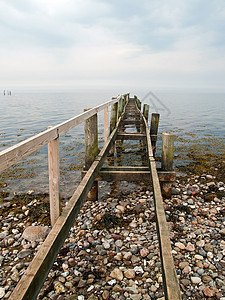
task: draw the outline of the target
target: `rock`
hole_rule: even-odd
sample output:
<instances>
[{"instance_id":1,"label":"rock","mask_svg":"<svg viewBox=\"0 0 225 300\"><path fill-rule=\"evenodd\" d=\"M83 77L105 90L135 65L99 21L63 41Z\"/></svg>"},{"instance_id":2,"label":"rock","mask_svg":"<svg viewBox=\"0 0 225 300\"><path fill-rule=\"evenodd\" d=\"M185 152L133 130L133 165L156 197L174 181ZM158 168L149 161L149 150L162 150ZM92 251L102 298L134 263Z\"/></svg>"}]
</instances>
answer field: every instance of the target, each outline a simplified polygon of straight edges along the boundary
<instances>
[{"instance_id":1,"label":"rock","mask_svg":"<svg viewBox=\"0 0 225 300\"><path fill-rule=\"evenodd\" d=\"M135 271L133 269L129 269L124 272L124 276L129 279L134 279L135 277Z\"/></svg>"},{"instance_id":2,"label":"rock","mask_svg":"<svg viewBox=\"0 0 225 300\"><path fill-rule=\"evenodd\" d=\"M209 259L213 259L214 256L212 252L207 252L207 258Z\"/></svg>"},{"instance_id":3,"label":"rock","mask_svg":"<svg viewBox=\"0 0 225 300\"><path fill-rule=\"evenodd\" d=\"M217 195L213 193L205 195L204 201L205 200L206 202L210 202L213 201L216 196L217 198Z\"/></svg>"},{"instance_id":4,"label":"rock","mask_svg":"<svg viewBox=\"0 0 225 300\"><path fill-rule=\"evenodd\" d=\"M203 260L204 259L203 256L196 254L195 256L196 260Z\"/></svg>"},{"instance_id":5,"label":"rock","mask_svg":"<svg viewBox=\"0 0 225 300\"><path fill-rule=\"evenodd\" d=\"M199 284L201 282L201 278L197 277L191 277L191 282L194 284Z\"/></svg>"},{"instance_id":6,"label":"rock","mask_svg":"<svg viewBox=\"0 0 225 300\"><path fill-rule=\"evenodd\" d=\"M123 254L125 255L123 256L125 260L130 260L132 256L132 253L131 252L127 252Z\"/></svg>"},{"instance_id":7,"label":"rock","mask_svg":"<svg viewBox=\"0 0 225 300\"><path fill-rule=\"evenodd\" d=\"M143 204L147 202L147 199L139 199L139 201L138 199L139 203Z\"/></svg>"},{"instance_id":8,"label":"rock","mask_svg":"<svg viewBox=\"0 0 225 300\"><path fill-rule=\"evenodd\" d=\"M205 243L205 241L203 240L199 240L201 241L197 241L196 244L198 247L204 247Z\"/></svg>"},{"instance_id":9,"label":"rock","mask_svg":"<svg viewBox=\"0 0 225 300\"><path fill-rule=\"evenodd\" d=\"M225 228L224 228L220 230L219 233L224 236L225 236Z\"/></svg>"},{"instance_id":10,"label":"rock","mask_svg":"<svg viewBox=\"0 0 225 300\"><path fill-rule=\"evenodd\" d=\"M117 240L115 243L116 246L120 248L123 246L123 241L121 240Z\"/></svg>"},{"instance_id":11,"label":"rock","mask_svg":"<svg viewBox=\"0 0 225 300\"><path fill-rule=\"evenodd\" d=\"M86 285L86 281L82 279L81 279L78 284L78 288L82 288L83 287Z\"/></svg>"},{"instance_id":12,"label":"rock","mask_svg":"<svg viewBox=\"0 0 225 300\"><path fill-rule=\"evenodd\" d=\"M195 251L195 246L189 242L188 243L186 247L186 250L191 252Z\"/></svg>"},{"instance_id":13,"label":"rock","mask_svg":"<svg viewBox=\"0 0 225 300\"><path fill-rule=\"evenodd\" d=\"M113 287L113 292L122 294L124 292L122 287L117 284Z\"/></svg>"},{"instance_id":14,"label":"rock","mask_svg":"<svg viewBox=\"0 0 225 300\"><path fill-rule=\"evenodd\" d=\"M189 274L191 271L191 267L190 266L186 266L183 270L183 274Z\"/></svg>"},{"instance_id":15,"label":"rock","mask_svg":"<svg viewBox=\"0 0 225 300\"><path fill-rule=\"evenodd\" d=\"M69 258L68 260L68 264L70 267L74 267L76 264L75 260L73 259L75 258Z\"/></svg>"},{"instance_id":16,"label":"rock","mask_svg":"<svg viewBox=\"0 0 225 300\"><path fill-rule=\"evenodd\" d=\"M103 300L108 300L110 295L109 291L107 290L105 290L102 295Z\"/></svg>"},{"instance_id":17,"label":"rock","mask_svg":"<svg viewBox=\"0 0 225 300\"><path fill-rule=\"evenodd\" d=\"M182 269L183 269L187 266L189 266L189 263L185 261L184 262L180 262L179 264L179 268Z\"/></svg>"},{"instance_id":18,"label":"rock","mask_svg":"<svg viewBox=\"0 0 225 300\"><path fill-rule=\"evenodd\" d=\"M9 233L8 231L4 231L0 233L0 240L5 238L5 236L6 238Z\"/></svg>"},{"instance_id":19,"label":"rock","mask_svg":"<svg viewBox=\"0 0 225 300\"><path fill-rule=\"evenodd\" d=\"M32 254L32 250L28 249L24 249L20 251L17 256L18 256L18 258L22 259Z\"/></svg>"},{"instance_id":20,"label":"rock","mask_svg":"<svg viewBox=\"0 0 225 300\"><path fill-rule=\"evenodd\" d=\"M125 212L125 207L121 205L118 205L116 206L117 210L118 210L123 213Z\"/></svg>"},{"instance_id":21,"label":"rock","mask_svg":"<svg viewBox=\"0 0 225 300\"><path fill-rule=\"evenodd\" d=\"M16 282L18 282L20 278L19 277L19 273L17 269L16 268L11 276L11 279Z\"/></svg>"},{"instance_id":22,"label":"rock","mask_svg":"<svg viewBox=\"0 0 225 300\"><path fill-rule=\"evenodd\" d=\"M134 246L130 248L130 252L135 255L136 254L138 253L138 247L137 247Z\"/></svg>"},{"instance_id":23,"label":"rock","mask_svg":"<svg viewBox=\"0 0 225 300\"><path fill-rule=\"evenodd\" d=\"M215 295L215 290L208 287L207 287L203 289L203 292L206 297L214 297Z\"/></svg>"},{"instance_id":24,"label":"rock","mask_svg":"<svg viewBox=\"0 0 225 300\"><path fill-rule=\"evenodd\" d=\"M61 283L57 281L58 282L55 282L54 286L55 292L56 294L60 294L65 292L66 291L65 288L62 283Z\"/></svg>"},{"instance_id":25,"label":"rock","mask_svg":"<svg viewBox=\"0 0 225 300\"><path fill-rule=\"evenodd\" d=\"M40 226L28 226L24 231L22 235L22 239L23 238L29 241L36 241L45 239L45 238L50 230L48 227Z\"/></svg>"},{"instance_id":26,"label":"rock","mask_svg":"<svg viewBox=\"0 0 225 300\"><path fill-rule=\"evenodd\" d=\"M185 248L185 245L184 244L180 242L176 242L175 245L176 247L182 250L186 249Z\"/></svg>"},{"instance_id":27,"label":"rock","mask_svg":"<svg viewBox=\"0 0 225 300\"><path fill-rule=\"evenodd\" d=\"M143 256L143 258L147 256L149 254L149 250L146 248L144 248L140 250L140 254L142 258Z\"/></svg>"},{"instance_id":28,"label":"rock","mask_svg":"<svg viewBox=\"0 0 225 300\"><path fill-rule=\"evenodd\" d=\"M110 243L108 242L104 242L103 245L104 249L108 250L110 247Z\"/></svg>"},{"instance_id":29,"label":"rock","mask_svg":"<svg viewBox=\"0 0 225 300\"><path fill-rule=\"evenodd\" d=\"M126 287L126 291L129 293L134 294L138 294L138 291L136 287L134 286L130 286L132 287Z\"/></svg>"},{"instance_id":30,"label":"rock","mask_svg":"<svg viewBox=\"0 0 225 300\"><path fill-rule=\"evenodd\" d=\"M4 260L4 257L0 255L0 266L1 266Z\"/></svg>"},{"instance_id":31,"label":"rock","mask_svg":"<svg viewBox=\"0 0 225 300\"><path fill-rule=\"evenodd\" d=\"M115 260L120 261L121 261L123 257L122 253L117 253L116 257L115 255L114 258Z\"/></svg>"},{"instance_id":32,"label":"rock","mask_svg":"<svg viewBox=\"0 0 225 300\"><path fill-rule=\"evenodd\" d=\"M131 294L130 297L131 300L139 300L144 299L148 300L146 299L150 300L152 298L145 298L147 297L144 298L143 299L141 294Z\"/></svg>"},{"instance_id":33,"label":"rock","mask_svg":"<svg viewBox=\"0 0 225 300\"><path fill-rule=\"evenodd\" d=\"M5 295L5 288L1 287L0 288L0 298L3 298Z\"/></svg>"},{"instance_id":34,"label":"rock","mask_svg":"<svg viewBox=\"0 0 225 300\"><path fill-rule=\"evenodd\" d=\"M123 279L123 274L121 270L117 268L116 268L110 273L110 277L115 278L117 280L122 281Z\"/></svg>"},{"instance_id":35,"label":"rock","mask_svg":"<svg viewBox=\"0 0 225 300\"><path fill-rule=\"evenodd\" d=\"M203 277L202 275L202 280L204 283L208 283L213 280L210 276L206 275L204 275Z\"/></svg>"},{"instance_id":36,"label":"rock","mask_svg":"<svg viewBox=\"0 0 225 300\"><path fill-rule=\"evenodd\" d=\"M131 259L132 264L134 265L140 262L142 260L138 257L133 255Z\"/></svg>"},{"instance_id":37,"label":"rock","mask_svg":"<svg viewBox=\"0 0 225 300\"><path fill-rule=\"evenodd\" d=\"M143 268L140 266L136 266L134 269L135 273L139 274L143 274L144 272Z\"/></svg>"},{"instance_id":38,"label":"rock","mask_svg":"<svg viewBox=\"0 0 225 300\"><path fill-rule=\"evenodd\" d=\"M208 243L206 245L205 243L204 250L207 252L213 252L213 245L212 245Z\"/></svg>"},{"instance_id":39,"label":"rock","mask_svg":"<svg viewBox=\"0 0 225 300\"><path fill-rule=\"evenodd\" d=\"M154 294L157 290L157 287L154 285L153 284L150 288L150 289Z\"/></svg>"}]
</instances>

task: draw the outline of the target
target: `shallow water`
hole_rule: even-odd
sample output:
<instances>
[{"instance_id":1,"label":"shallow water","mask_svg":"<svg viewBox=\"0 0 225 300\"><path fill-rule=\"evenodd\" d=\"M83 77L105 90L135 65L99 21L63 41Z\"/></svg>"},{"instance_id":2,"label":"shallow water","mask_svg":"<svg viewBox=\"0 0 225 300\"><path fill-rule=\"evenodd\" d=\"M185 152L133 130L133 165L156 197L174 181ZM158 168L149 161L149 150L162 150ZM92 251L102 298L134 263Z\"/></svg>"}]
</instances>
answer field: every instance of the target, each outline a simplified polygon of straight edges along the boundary
<instances>
[{"instance_id":1,"label":"shallow water","mask_svg":"<svg viewBox=\"0 0 225 300\"><path fill-rule=\"evenodd\" d=\"M175 144L176 166L188 163L187 158L187 153L196 141L206 145L212 145L212 140L221 143L211 150L212 152L223 151L224 139L225 94L219 94L168 92L159 91L155 93L158 97L159 101L151 95L148 97L146 91L140 91L137 95L140 100L144 99L143 103L149 104L151 112L160 112L159 137L157 155L160 156L161 138L161 132L173 132L177 138ZM62 93L14 93L10 96L0 95L0 111L1 115L0 128L0 150L3 150L27 138L44 130L49 126L53 126L62 122L83 112L83 108L93 107L97 105L110 100L112 96L117 96L110 91L106 92L84 92ZM48 192L47 145L12 168L1 176L1 183L5 183L4 190L8 190L22 192L29 190L34 190L40 192ZM64 196L70 196L74 190L80 179L80 171L83 165L84 137L83 125L81 124L60 138L60 148L61 194ZM103 113L99 113L100 146L102 144L103 132ZM14 172L18 178L15 179Z\"/></svg>"}]
</instances>

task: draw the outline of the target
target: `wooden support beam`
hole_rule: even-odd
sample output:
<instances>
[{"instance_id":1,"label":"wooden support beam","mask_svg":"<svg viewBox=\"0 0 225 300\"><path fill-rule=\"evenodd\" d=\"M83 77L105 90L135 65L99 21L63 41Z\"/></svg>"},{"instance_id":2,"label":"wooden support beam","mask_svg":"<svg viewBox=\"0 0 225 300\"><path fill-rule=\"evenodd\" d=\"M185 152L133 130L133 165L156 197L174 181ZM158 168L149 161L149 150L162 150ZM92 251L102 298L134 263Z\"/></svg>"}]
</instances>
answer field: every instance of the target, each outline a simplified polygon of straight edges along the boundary
<instances>
[{"instance_id":1,"label":"wooden support beam","mask_svg":"<svg viewBox=\"0 0 225 300\"><path fill-rule=\"evenodd\" d=\"M59 179L60 175L59 168L59 138L58 138L49 142L48 147L48 158L49 178L49 192L50 210L50 214L51 226L53 227L60 214L60 209L59 188Z\"/></svg>"},{"instance_id":2,"label":"wooden support beam","mask_svg":"<svg viewBox=\"0 0 225 300\"><path fill-rule=\"evenodd\" d=\"M117 138L119 140L142 140L146 138L146 135L141 133L118 133Z\"/></svg>"},{"instance_id":3,"label":"wooden support beam","mask_svg":"<svg viewBox=\"0 0 225 300\"><path fill-rule=\"evenodd\" d=\"M135 167L115 166L111 166L109 167L105 167L100 170L97 177L96 176L96 181L118 181L137 182L149 182L151 175L151 173L148 167ZM160 182L164 182L175 181L176 177L176 172L172 172L159 170L157 169L158 176ZM83 177L87 172L83 171L83 173L82 171Z\"/></svg>"},{"instance_id":4,"label":"wooden support beam","mask_svg":"<svg viewBox=\"0 0 225 300\"><path fill-rule=\"evenodd\" d=\"M125 119L121 121L121 124L124 125L134 125L132 124L137 125L141 125L139 124L144 123L140 120L129 120Z\"/></svg>"}]
</instances>

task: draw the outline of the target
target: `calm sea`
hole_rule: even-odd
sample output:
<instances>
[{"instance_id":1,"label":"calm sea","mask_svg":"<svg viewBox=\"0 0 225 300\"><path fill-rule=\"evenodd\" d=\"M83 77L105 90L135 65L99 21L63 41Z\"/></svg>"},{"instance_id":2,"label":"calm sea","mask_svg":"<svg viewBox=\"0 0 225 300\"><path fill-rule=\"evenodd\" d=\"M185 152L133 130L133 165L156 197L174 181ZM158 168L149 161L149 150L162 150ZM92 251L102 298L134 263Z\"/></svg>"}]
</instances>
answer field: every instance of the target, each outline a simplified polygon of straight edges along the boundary
<instances>
[{"instance_id":1,"label":"calm sea","mask_svg":"<svg viewBox=\"0 0 225 300\"><path fill-rule=\"evenodd\" d=\"M225 94L213 93L167 92L158 91L154 92L156 97L152 94L145 91L141 91L136 94L140 100L150 105L151 112L155 112L160 113L159 135L158 152L160 152L160 138L162 132L172 132L177 138L175 143L177 159L175 161L175 165L184 164L188 162L179 159L179 152L182 146L184 152L188 152L192 144L199 140L206 143L209 138L218 140L222 146L224 142L225 124ZM52 93L42 92L31 93L13 92L11 96L0 94L0 151L44 130L49 126L53 126L79 114L86 108L93 107L109 100L118 94L111 91L105 92L91 92ZM10 169L2 173L0 179L0 187L4 190L23 192L30 190L37 192L48 192L47 145L38 151ZM83 162L84 140L84 134L83 125L80 125L60 138L60 150L61 194L64 196L70 196L80 180L80 172ZM103 113L99 113L99 133L100 144L102 144L103 132ZM217 147L214 151L219 151Z\"/></svg>"}]
</instances>

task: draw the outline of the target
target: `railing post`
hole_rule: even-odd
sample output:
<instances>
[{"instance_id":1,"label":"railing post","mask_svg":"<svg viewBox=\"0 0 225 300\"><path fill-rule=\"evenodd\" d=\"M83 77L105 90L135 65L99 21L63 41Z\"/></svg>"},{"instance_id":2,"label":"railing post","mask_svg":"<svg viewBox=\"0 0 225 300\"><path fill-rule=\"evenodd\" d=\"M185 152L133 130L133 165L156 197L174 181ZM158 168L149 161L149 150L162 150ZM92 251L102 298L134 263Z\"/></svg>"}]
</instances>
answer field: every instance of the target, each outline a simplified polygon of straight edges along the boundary
<instances>
[{"instance_id":1,"label":"railing post","mask_svg":"<svg viewBox=\"0 0 225 300\"><path fill-rule=\"evenodd\" d=\"M149 105L148 104L144 104L143 109L143 114L146 120L148 121L149 113Z\"/></svg>"},{"instance_id":2,"label":"railing post","mask_svg":"<svg viewBox=\"0 0 225 300\"><path fill-rule=\"evenodd\" d=\"M158 129L159 120L160 114L156 113L152 113L151 117L150 134L151 142L153 151L153 155L155 156L156 148L157 137Z\"/></svg>"},{"instance_id":3,"label":"railing post","mask_svg":"<svg viewBox=\"0 0 225 300\"><path fill-rule=\"evenodd\" d=\"M111 107L110 123L110 135L111 133L114 129L116 125L118 113L117 114L118 108L118 102L116 103L114 103Z\"/></svg>"},{"instance_id":4,"label":"railing post","mask_svg":"<svg viewBox=\"0 0 225 300\"><path fill-rule=\"evenodd\" d=\"M123 98L121 97L118 103L118 119L120 117L123 111L123 105L124 101L123 103Z\"/></svg>"},{"instance_id":5,"label":"railing post","mask_svg":"<svg viewBox=\"0 0 225 300\"><path fill-rule=\"evenodd\" d=\"M50 214L51 226L53 227L60 214L60 209L59 188L59 138L56 138L48 143L48 156L49 176L49 192L50 210Z\"/></svg>"},{"instance_id":6,"label":"railing post","mask_svg":"<svg viewBox=\"0 0 225 300\"><path fill-rule=\"evenodd\" d=\"M161 167L163 171L171 171L173 170L173 166L174 148L174 135L169 133L162 133L162 162ZM170 182L163 182L162 187L162 193L166 198L170 198L171 197L172 189L172 183Z\"/></svg>"},{"instance_id":7,"label":"railing post","mask_svg":"<svg viewBox=\"0 0 225 300\"><path fill-rule=\"evenodd\" d=\"M96 114L91 117L85 121L85 171L87 171L90 167L98 154L98 127L97 114ZM92 187L87 196L88 200L94 201L98 199L98 183L99 182L95 181ZM87 112L88 109L83 110Z\"/></svg>"},{"instance_id":8,"label":"railing post","mask_svg":"<svg viewBox=\"0 0 225 300\"><path fill-rule=\"evenodd\" d=\"M108 108L107 106L104 110L104 142L105 144L107 140L109 135L109 131L108 120Z\"/></svg>"}]
</instances>

